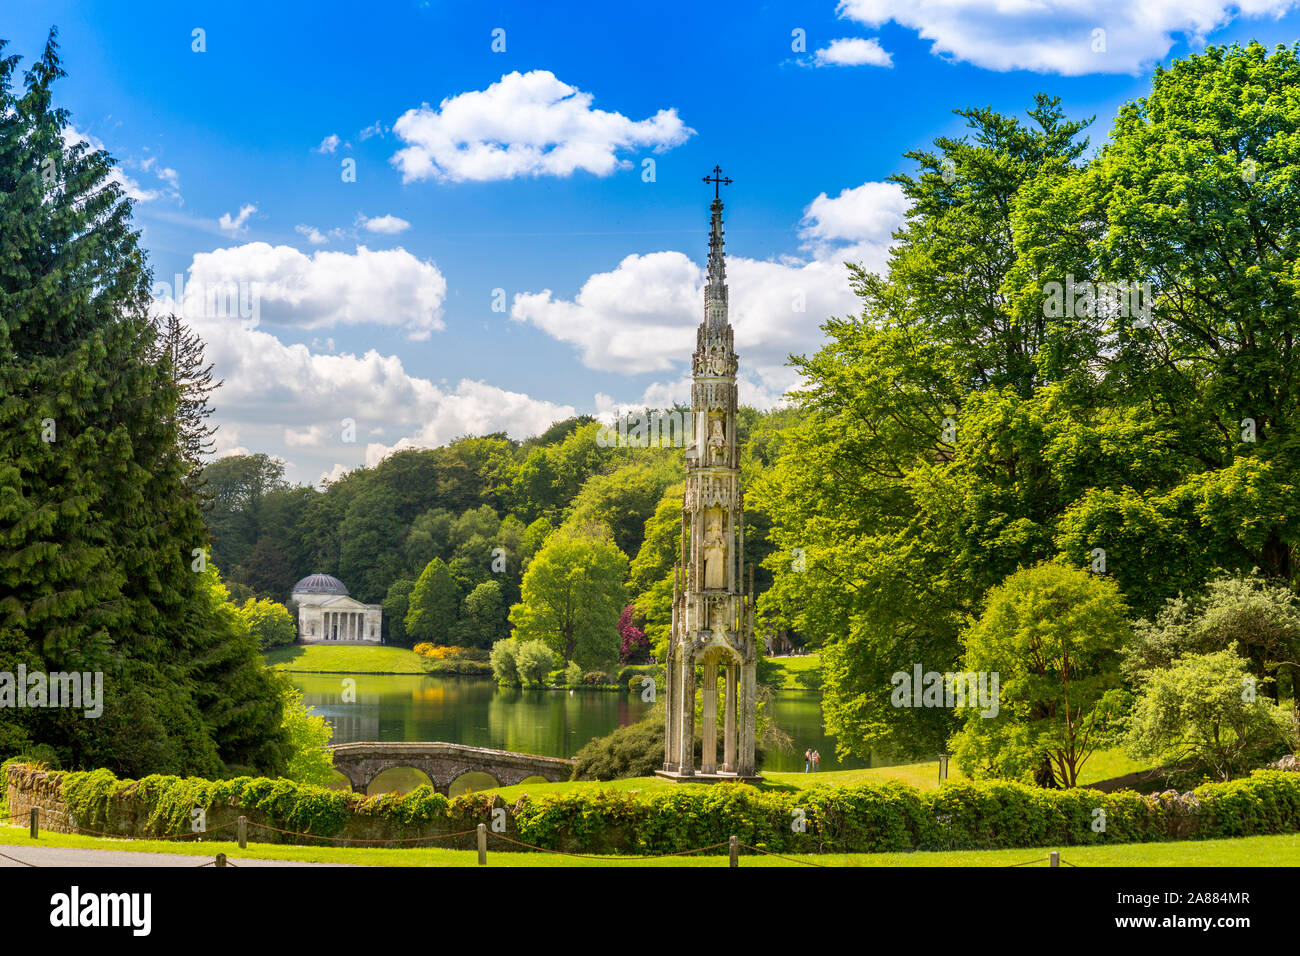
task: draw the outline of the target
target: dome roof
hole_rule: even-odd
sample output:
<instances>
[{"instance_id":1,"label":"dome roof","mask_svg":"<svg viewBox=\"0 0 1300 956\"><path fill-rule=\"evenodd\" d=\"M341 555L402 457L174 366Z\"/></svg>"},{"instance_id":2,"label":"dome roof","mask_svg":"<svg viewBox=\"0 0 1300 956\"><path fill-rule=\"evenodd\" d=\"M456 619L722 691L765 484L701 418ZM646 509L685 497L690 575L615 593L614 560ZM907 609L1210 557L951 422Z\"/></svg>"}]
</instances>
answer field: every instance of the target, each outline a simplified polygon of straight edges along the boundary
<instances>
[{"instance_id":1,"label":"dome roof","mask_svg":"<svg viewBox=\"0 0 1300 956\"><path fill-rule=\"evenodd\" d=\"M331 575L323 574L312 574L302 579L293 586L292 593L324 594L348 596L348 590L341 581Z\"/></svg>"}]
</instances>

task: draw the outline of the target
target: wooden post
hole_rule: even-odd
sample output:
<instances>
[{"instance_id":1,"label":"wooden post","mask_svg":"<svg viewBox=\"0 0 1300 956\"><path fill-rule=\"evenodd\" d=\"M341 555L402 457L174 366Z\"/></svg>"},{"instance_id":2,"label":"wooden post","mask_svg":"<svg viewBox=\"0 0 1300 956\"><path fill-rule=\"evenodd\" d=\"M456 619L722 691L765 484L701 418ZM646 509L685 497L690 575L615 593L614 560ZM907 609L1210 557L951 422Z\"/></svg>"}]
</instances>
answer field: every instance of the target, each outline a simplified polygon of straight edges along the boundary
<instances>
[{"instance_id":1,"label":"wooden post","mask_svg":"<svg viewBox=\"0 0 1300 956\"><path fill-rule=\"evenodd\" d=\"M247 840L247 817L244 815L240 815L237 820L237 836L238 844L241 849L245 849Z\"/></svg>"},{"instance_id":2,"label":"wooden post","mask_svg":"<svg viewBox=\"0 0 1300 956\"><path fill-rule=\"evenodd\" d=\"M227 856L223 853L217 853L215 860L215 867L227 867Z\"/></svg>"},{"instance_id":3,"label":"wooden post","mask_svg":"<svg viewBox=\"0 0 1300 956\"><path fill-rule=\"evenodd\" d=\"M485 824L481 823L477 827L477 836L478 864L482 866L487 864L487 832Z\"/></svg>"},{"instance_id":4,"label":"wooden post","mask_svg":"<svg viewBox=\"0 0 1300 956\"><path fill-rule=\"evenodd\" d=\"M39 839L39 819L40 811L38 807L32 807L30 811L30 837L33 839Z\"/></svg>"},{"instance_id":5,"label":"wooden post","mask_svg":"<svg viewBox=\"0 0 1300 956\"><path fill-rule=\"evenodd\" d=\"M737 868L738 864L738 841L736 836L732 835L729 839L729 864L730 868Z\"/></svg>"},{"instance_id":6,"label":"wooden post","mask_svg":"<svg viewBox=\"0 0 1300 956\"><path fill-rule=\"evenodd\" d=\"M946 779L948 775L948 765L949 755L943 752L939 757L939 783L942 784Z\"/></svg>"},{"instance_id":7,"label":"wooden post","mask_svg":"<svg viewBox=\"0 0 1300 956\"><path fill-rule=\"evenodd\" d=\"M1059 867L1060 863L1060 856L1059 851L1054 850L1050 852L1050 867Z\"/></svg>"}]
</instances>

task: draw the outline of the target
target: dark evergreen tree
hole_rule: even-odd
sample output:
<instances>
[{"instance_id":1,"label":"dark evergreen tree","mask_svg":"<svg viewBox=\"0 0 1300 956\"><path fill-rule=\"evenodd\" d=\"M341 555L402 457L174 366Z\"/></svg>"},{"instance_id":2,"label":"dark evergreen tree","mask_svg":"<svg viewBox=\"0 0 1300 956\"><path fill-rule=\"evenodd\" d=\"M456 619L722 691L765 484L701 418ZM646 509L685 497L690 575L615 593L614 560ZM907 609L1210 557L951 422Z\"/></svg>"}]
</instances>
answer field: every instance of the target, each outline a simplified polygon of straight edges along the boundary
<instances>
[{"instance_id":1,"label":"dark evergreen tree","mask_svg":"<svg viewBox=\"0 0 1300 956\"><path fill-rule=\"evenodd\" d=\"M212 365L205 360L205 344L199 335L185 326L174 313L156 319L158 355L167 365L179 393L175 418L183 454L189 466L187 479L194 488L200 488L204 457L213 451L213 439L216 429L206 421L213 411L207 397L223 383L213 381Z\"/></svg>"},{"instance_id":2,"label":"dark evergreen tree","mask_svg":"<svg viewBox=\"0 0 1300 956\"><path fill-rule=\"evenodd\" d=\"M17 58L0 56L0 466L0 670L20 663L49 671L98 671L104 673L104 713L96 720L68 708L0 711L0 740L7 748L32 743L50 745L64 767L104 766L129 775L159 772L218 774L232 762L274 772L282 766L279 699L253 647L214 619L201 568L208 537L196 495L188 486L181 393L148 316L150 276L130 220L131 203L110 177L113 159L81 142L66 146L67 112L52 106L52 85L63 75L53 31L39 60L25 73L22 92L13 90Z\"/></svg>"}]
</instances>

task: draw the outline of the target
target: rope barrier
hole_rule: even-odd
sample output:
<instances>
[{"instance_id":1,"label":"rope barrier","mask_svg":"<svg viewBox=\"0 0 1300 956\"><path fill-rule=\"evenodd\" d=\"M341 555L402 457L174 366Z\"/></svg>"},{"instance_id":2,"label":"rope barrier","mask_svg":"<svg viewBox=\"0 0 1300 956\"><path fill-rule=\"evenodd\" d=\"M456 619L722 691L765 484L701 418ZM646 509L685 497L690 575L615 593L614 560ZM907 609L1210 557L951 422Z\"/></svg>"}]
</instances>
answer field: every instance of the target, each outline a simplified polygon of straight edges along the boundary
<instances>
[{"instance_id":1,"label":"rope barrier","mask_svg":"<svg viewBox=\"0 0 1300 956\"><path fill-rule=\"evenodd\" d=\"M74 824L68 824L79 833L113 839L134 840L156 840L161 841L194 837L204 837L235 825L232 821L210 829L152 836L136 837L124 834L117 834L93 830Z\"/></svg>"},{"instance_id":2,"label":"rope barrier","mask_svg":"<svg viewBox=\"0 0 1300 956\"><path fill-rule=\"evenodd\" d=\"M4 853L0 853L0 856L11 861L28 867L37 868L38 865L12 857Z\"/></svg>"},{"instance_id":3,"label":"rope barrier","mask_svg":"<svg viewBox=\"0 0 1300 956\"><path fill-rule=\"evenodd\" d=\"M826 868L826 865L784 856L776 853L747 845L739 842L738 846L766 855L773 856L787 861L820 868Z\"/></svg>"},{"instance_id":4,"label":"rope barrier","mask_svg":"<svg viewBox=\"0 0 1300 956\"><path fill-rule=\"evenodd\" d=\"M212 828L201 831L185 831L174 834L167 834L138 837L127 834L95 830L72 823L67 823L63 825L68 827L80 834L120 840L168 840L198 837L203 837L237 825L237 821L232 821ZM7 817L11 824L20 821L17 825L21 826L26 823L26 819L10 813Z\"/></svg>"},{"instance_id":5,"label":"rope barrier","mask_svg":"<svg viewBox=\"0 0 1300 956\"><path fill-rule=\"evenodd\" d=\"M477 833L476 829L419 837L386 839L372 838L332 837L282 829L268 824L247 820L246 825L293 837L337 843L358 843L386 845L407 844L448 839ZM606 855L573 853L526 843L489 830L488 835L514 845L536 851L578 859L600 860L611 863L638 862L670 858L704 852L729 845L729 840L703 847L661 854L626 858L616 858ZM67 824L79 833L128 841L168 840L207 836L237 825L237 821L232 821L205 831L141 837L92 830L75 824ZM800 865L824 868L828 865L787 856L743 843L737 843L744 849ZM1011 868L1049 862L1050 856L1007 865ZM3 857L28 866L37 866L8 856L0 852ZM1062 864L1076 868L1080 865L1061 859ZM11 813L6 816L10 822L18 820L18 816ZM200 866L215 865L213 861Z\"/></svg>"}]
</instances>

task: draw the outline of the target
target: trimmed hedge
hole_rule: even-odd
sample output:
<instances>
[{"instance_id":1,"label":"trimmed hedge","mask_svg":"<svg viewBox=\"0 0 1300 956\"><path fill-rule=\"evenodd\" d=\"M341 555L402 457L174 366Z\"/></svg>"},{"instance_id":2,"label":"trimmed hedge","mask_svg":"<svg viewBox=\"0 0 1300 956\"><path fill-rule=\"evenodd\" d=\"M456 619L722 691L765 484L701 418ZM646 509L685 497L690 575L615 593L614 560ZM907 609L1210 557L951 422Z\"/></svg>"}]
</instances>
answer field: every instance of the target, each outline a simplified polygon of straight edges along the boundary
<instances>
[{"instance_id":1,"label":"trimmed hedge","mask_svg":"<svg viewBox=\"0 0 1300 956\"><path fill-rule=\"evenodd\" d=\"M852 787L820 786L793 792L762 790L746 785L714 785L639 792L602 791L549 794L519 801L512 818L524 842L567 851L668 853L726 842L732 833L745 843L778 852L860 852L1005 848L1217 838L1300 831L1300 774L1266 770L1237 781L1205 785L1190 793L1144 796L1131 791L1046 790L1009 782L953 782L924 793L895 781ZM1105 812L1105 831L1093 830L1097 809ZM801 818L805 829L799 833L793 824Z\"/></svg>"},{"instance_id":2,"label":"trimmed hedge","mask_svg":"<svg viewBox=\"0 0 1300 956\"><path fill-rule=\"evenodd\" d=\"M644 791L580 790L521 797L512 807L493 794L469 794L450 800L424 786L404 795L370 797L278 780L245 777L227 781L155 776L124 782L106 770L60 773L62 800L83 828L143 836L186 832L194 806L244 813L281 829L329 837L373 826L388 836L462 831L491 820L493 808L506 808L507 836L541 847L583 853L668 853L725 843L733 833L743 843L779 852L864 852L1031 847L1235 837L1300 831L1300 774L1274 770L1256 771L1248 778L1203 786L1192 792L1144 796L1131 791L1045 790L1014 783L954 781L924 793L897 781L851 787L818 786L804 790L769 790L741 784L694 785ZM1105 830L1094 831L1097 809L1105 812ZM27 766L11 765L11 774L33 774Z\"/></svg>"}]
</instances>

